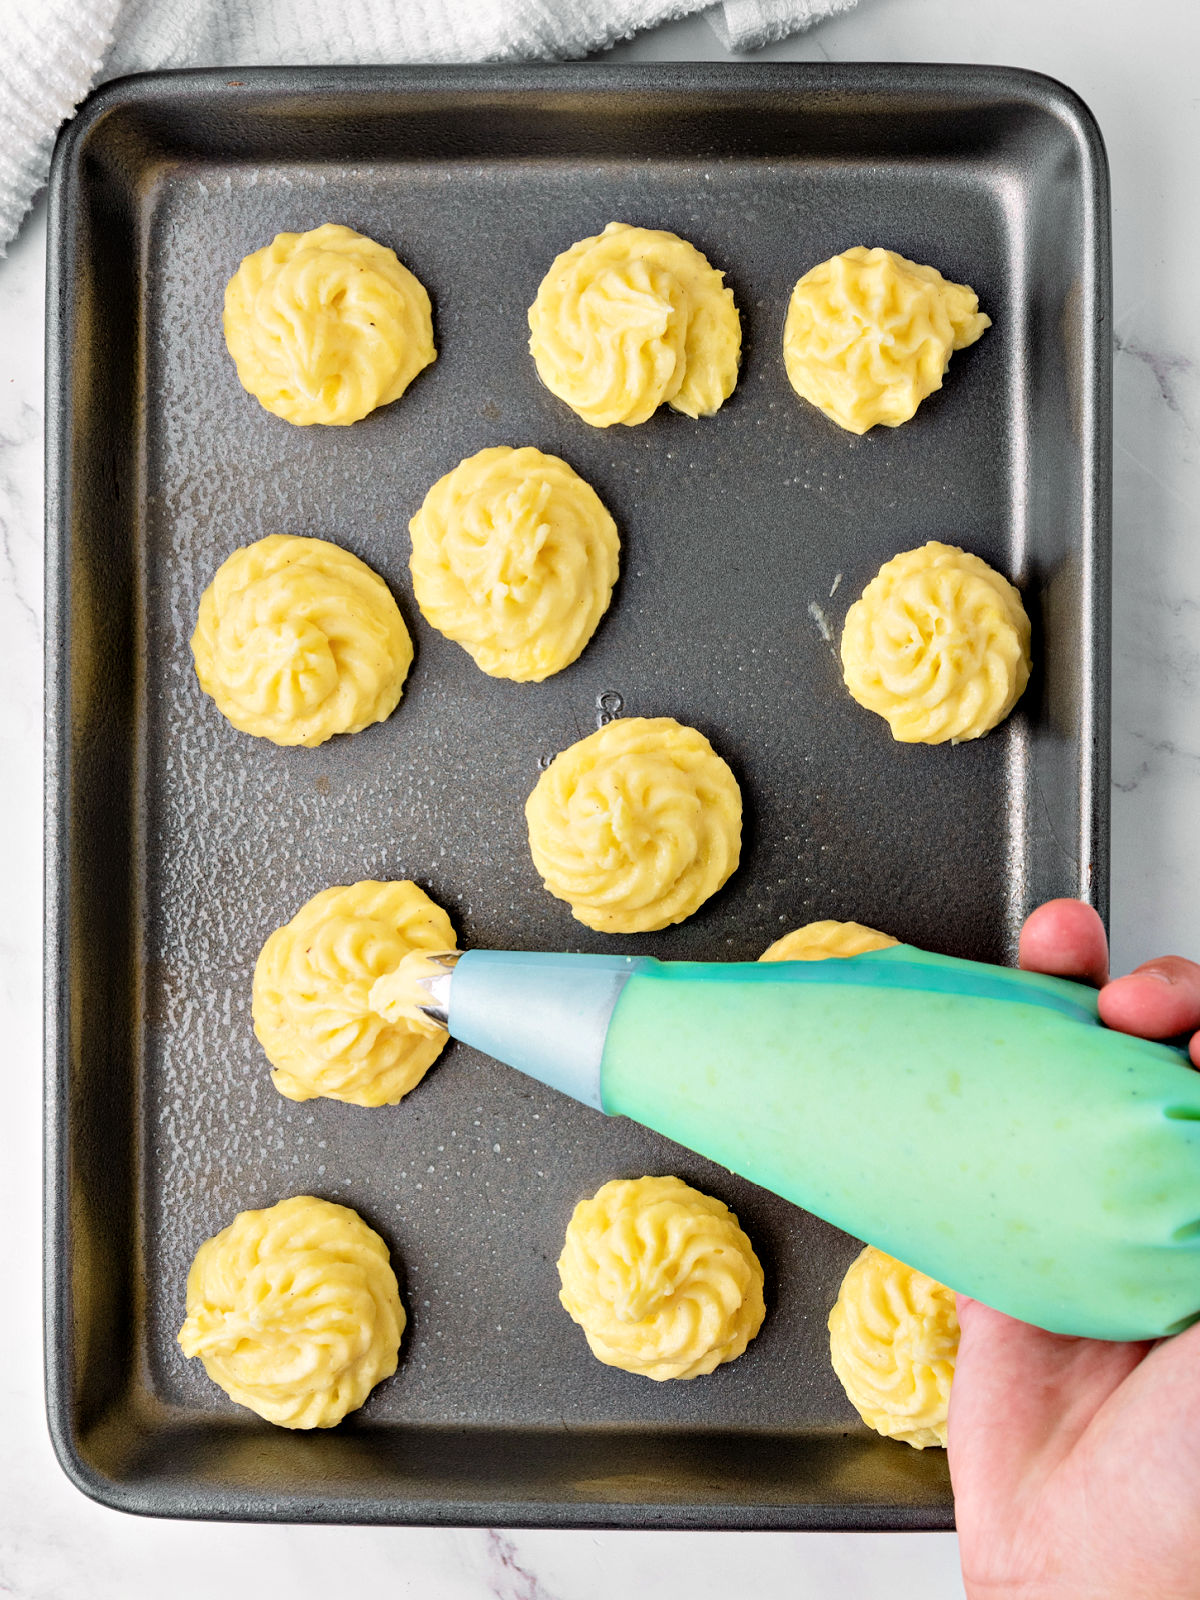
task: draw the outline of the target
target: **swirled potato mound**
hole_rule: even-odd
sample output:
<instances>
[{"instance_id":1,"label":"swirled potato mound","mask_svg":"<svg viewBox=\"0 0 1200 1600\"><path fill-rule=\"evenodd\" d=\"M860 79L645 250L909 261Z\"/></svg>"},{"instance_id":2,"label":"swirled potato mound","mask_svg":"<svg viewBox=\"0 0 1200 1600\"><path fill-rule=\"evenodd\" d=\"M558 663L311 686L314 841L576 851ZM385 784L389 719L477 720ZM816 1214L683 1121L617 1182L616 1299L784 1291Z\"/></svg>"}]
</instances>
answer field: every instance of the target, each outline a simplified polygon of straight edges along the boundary
<instances>
[{"instance_id":1,"label":"swirled potato mound","mask_svg":"<svg viewBox=\"0 0 1200 1600\"><path fill-rule=\"evenodd\" d=\"M429 293L391 250L343 225L326 224L303 234L279 233L271 244L246 257L225 289L224 335L243 387L270 412L294 424L348 425L400 397L419 372L436 359Z\"/></svg>"},{"instance_id":2,"label":"swirled potato mound","mask_svg":"<svg viewBox=\"0 0 1200 1600\"><path fill-rule=\"evenodd\" d=\"M764 1320L763 1272L752 1246L734 1214L720 1201L700 1192L673 1176L608 1181L593 1198L578 1203L569 1224L558 1266L561 1282L560 1301L573 1320L582 1327L593 1354L603 1363L659 1381L705 1374L742 1354Z\"/></svg>"},{"instance_id":3,"label":"swirled potato mound","mask_svg":"<svg viewBox=\"0 0 1200 1600\"><path fill-rule=\"evenodd\" d=\"M946 1444L948 1405L960 1337L953 1291L870 1245L863 1250L847 1272L828 1320L832 1364L848 1397L865 1422L882 1435L904 1441L918 1449Z\"/></svg>"},{"instance_id":4,"label":"swirled potato mound","mask_svg":"<svg viewBox=\"0 0 1200 1600\"><path fill-rule=\"evenodd\" d=\"M670 718L619 718L561 752L542 775L525 805L532 859L549 892L569 904L575 919L602 933L628 933L658 930L686 919L727 881L740 860L741 794L732 772L701 733Z\"/></svg>"},{"instance_id":5,"label":"swirled potato mound","mask_svg":"<svg viewBox=\"0 0 1200 1600\"><path fill-rule=\"evenodd\" d=\"M378 978L396 971L412 950L452 951L457 941L448 915L412 881L364 881L345 887L336 885L317 894L267 940L258 958L253 979L252 1012L255 1032L272 1066L272 1079L281 1094L295 1101L324 1097L364 1106L394 1105L417 1085L443 1049L447 1036L403 1017L390 1018L372 1006L371 991Z\"/></svg>"},{"instance_id":6,"label":"swirled potato mound","mask_svg":"<svg viewBox=\"0 0 1200 1600\"><path fill-rule=\"evenodd\" d=\"M234 1400L275 1425L294 1429L331 1428L363 1403L374 1386L394 1373L406 1319L386 1244L352 1209L310 1196L296 1196L263 1210L245 1211L198 1249L187 1279L186 1319L177 1338L185 1356L201 1358L208 1376Z\"/></svg>"},{"instance_id":7,"label":"swirled potato mound","mask_svg":"<svg viewBox=\"0 0 1200 1600\"><path fill-rule=\"evenodd\" d=\"M954 547L933 541L888 560L849 610L840 644L845 683L856 702L888 720L894 740L909 743L957 743L983 736L1009 715L1027 684L1030 670L1030 623L1016 588L979 558Z\"/></svg>"},{"instance_id":8,"label":"swirled potato mound","mask_svg":"<svg viewBox=\"0 0 1200 1600\"><path fill-rule=\"evenodd\" d=\"M946 281L936 269L907 260L893 251L859 246L814 267L797 281L790 302L783 339L785 365L792 387L844 429L861 435L877 424L896 427L912 418L923 399L940 387L952 353L974 343L990 325L990 318L978 310L978 297L970 287Z\"/></svg>"},{"instance_id":9,"label":"swirled potato mound","mask_svg":"<svg viewBox=\"0 0 1200 1600\"><path fill-rule=\"evenodd\" d=\"M413 655L411 640L394 598L381 578L355 555L325 540L273 534L233 552L220 567L202 597L191 645L198 682L235 728L282 745L317 746L336 734L357 732L388 717L398 704Z\"/></svg>"},{"instance_id":10,"label":"swirled potato mound","mask_svg":"<svg viewBox=\"0 0 1200 1600\"><path fill-rule=\"evenodd\" d=\"M809 923L775 940L760 957L759 961L811 961L829 958L847 958L896 945L898 941L891 936L853 921L822 920Z\"/></svg>"},{"instance_id":11,"label":"swirled potato mound","mask_svg":"<svg viewBox=\"0 0 1200 1600\"><path fill-rule=\"evenodd\" d=\"M412 539L411 568L417 605L434 628L463 646L486 674L538 683L572 663L586 646L608 605L618 573L619 541L616 525L595 491L561 459L532 448L494 447L467 458L434 485L409 525Z\"/></svg>"},{"instance_id":12,"label":"swirled potato mound","mask_svg":"<svg viewBox=\"0 0 1200 1600\"><path fill-rule=\"evenodd\" d=\"M611 222L600 235L582 240L553 260L529 312L530 348L542 383L589 424L599 428L643 423L664 403L693 418L715 414L736 386L741 344L740 318L731 291L698 248L672 233Z\"/></svg>"}]
</instances>

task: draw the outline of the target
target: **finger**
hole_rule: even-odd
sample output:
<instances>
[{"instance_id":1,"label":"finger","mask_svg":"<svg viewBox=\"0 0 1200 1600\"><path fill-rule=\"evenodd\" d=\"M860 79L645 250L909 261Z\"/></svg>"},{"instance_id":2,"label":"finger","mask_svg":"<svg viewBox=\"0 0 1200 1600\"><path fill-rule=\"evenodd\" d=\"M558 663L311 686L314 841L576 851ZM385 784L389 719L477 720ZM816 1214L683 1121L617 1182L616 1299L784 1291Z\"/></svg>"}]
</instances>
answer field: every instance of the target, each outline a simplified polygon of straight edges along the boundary
<instances>
[{"instance_id":1,"label":"finger","mask_svg":"<svg viewBox=\"0 0 1200 1600\"><path fill-rule=\"evenodd\" d=\"M1101 1020L1110 1028L1149 1039L1166 1039L1195 1032L1200 1026L1200 965L1180 957L1165 957L1144 964L1131 973L1110 983L1100 992L1099 1009Z\"/></svg>"},{"instance_id":2,"label":"finger","mask_svg":"<svg viewBox=\"0 0 1200 1600\"><path fill-rule=\"evenodd\" d=\"M1077 900L1057 899L1043 904L1030 915L1022 929L1019 946L1019 966L1025 970L1077 979L1102 986L1108 979L1108 959L1107 942L1101 918L1094 909Z\"/></svg>"}]
</instances>

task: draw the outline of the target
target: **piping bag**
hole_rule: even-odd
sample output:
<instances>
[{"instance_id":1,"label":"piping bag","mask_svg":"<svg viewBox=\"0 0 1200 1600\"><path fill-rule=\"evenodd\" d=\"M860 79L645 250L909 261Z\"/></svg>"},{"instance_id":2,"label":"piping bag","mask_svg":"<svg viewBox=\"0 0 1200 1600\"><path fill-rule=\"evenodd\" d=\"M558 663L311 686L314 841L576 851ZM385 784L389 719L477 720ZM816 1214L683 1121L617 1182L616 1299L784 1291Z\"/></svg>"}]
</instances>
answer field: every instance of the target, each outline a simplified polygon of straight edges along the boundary
<instances>
[{"instance_id":1,"label":"piping bag","mask_svg":"<svg viewBox=\"0 0 1200 1600\"><path fill-rule=\"evenodd\" d=\"M633 957L488 951L415 953L370 992L372 1009L438 1029L605 1113L630 1117L992 1307L1055 1332L1116 1340L1161 1338L1200 1318L1200 1077L1181 1050L1108 1030L1099 1022L1096 991L1067 980L957 959L899 945L857 956L808 962L692 963Z\"/></svg>"}]
</instances>

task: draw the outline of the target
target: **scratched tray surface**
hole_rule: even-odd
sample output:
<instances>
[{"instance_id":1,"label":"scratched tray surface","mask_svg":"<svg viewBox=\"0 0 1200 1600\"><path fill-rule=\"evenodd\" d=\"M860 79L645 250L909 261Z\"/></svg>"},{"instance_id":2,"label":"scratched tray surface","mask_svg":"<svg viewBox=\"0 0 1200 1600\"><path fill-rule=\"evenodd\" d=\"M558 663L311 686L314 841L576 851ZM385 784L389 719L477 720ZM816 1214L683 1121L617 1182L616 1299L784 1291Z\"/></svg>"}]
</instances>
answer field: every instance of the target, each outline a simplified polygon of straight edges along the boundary
<instances>
[{"instance_id":1,"label":"scratched tray surface","mask_svg":"<svg viewBox=\"0 0 1200 1600\"><path fill-rule=\"evenodd\" d=\"M952 1514L943 1455L882 1442L860 1425L829 1368L825 1319L856 1242L657 1136L579 1106L458 1045L399 1107L375 1110L278 1096L251 1028L250 977L262 941L318 889L363 878L414 878L451 912L462 944L752 959L792 925L845 916L954 954L1005 960L1028 906L1053 893L1104 898L1105 373L1096 353L1106 294L1105 196L1097 137L1079 103L1043 79L977 69L564 70L547 71L186 74L118 84L94 99L57 158L51 292L51 1007L48 1321L51 1423L67 1470L99 1498L145 1512L253 1517L753 1526L946 1526ZM409 1316L398 1372L335 1434L289 1436L236 1409L175 1345L193 1251L237 1211L308 1191L354 1205L392 1247ZM466 454L501 442L558 452L598 489L622 530L622 573L610 611L579 662L539 687L491 680L422 620L411 596L407 523L431 483ZM539 885L521 811L543 761L597 725L601 704L696 724L734 767L747 806L742 864L728 886L680 928L617 942L589 933ZM314 750L282 749L236 732L197 689L188 644L201 592L231 549L275 531L334 538L386 577L414 636L416 657L399 710L387 723ZM540 386L527 349L526 310L553 255L614 218L679 231L726 271L743 319L739 388L715 418L697 423L664 410L639 428L592 431ZM658 1385L601 1366L558 1304L555 1262L573 1204L611 1176L675 1172L734 1207L766 1267L769 1318L745 1356L701 1381ZM274 236L335 219L393 246L433 296L438 359L401 401L348 429L296 429L268 415L240 389L221 334L222 289L240 259ZM1036 676L1015 715L987 739L955 749L902 747L843 690L835 650L844 610L886 558L931 536L965 544L1022 584L1035 625ZM806 267L856 242L883 243L975 286L994 324L907 427L852 438L793 397L778 348L790 287Z\"/></svg>"}]
</instances>

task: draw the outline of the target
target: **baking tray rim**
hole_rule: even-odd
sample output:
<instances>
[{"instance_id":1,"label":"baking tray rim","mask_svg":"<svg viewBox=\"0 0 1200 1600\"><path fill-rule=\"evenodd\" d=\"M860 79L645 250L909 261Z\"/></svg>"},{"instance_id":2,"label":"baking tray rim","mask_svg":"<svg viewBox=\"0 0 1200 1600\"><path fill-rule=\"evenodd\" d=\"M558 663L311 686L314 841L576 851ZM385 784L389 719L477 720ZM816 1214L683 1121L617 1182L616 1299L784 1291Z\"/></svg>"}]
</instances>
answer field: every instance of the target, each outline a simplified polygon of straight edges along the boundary
<instances>
[{"instance_id":1,"label":"baking tray rim","mask_svg":"<svg viewBox=\"0 0 1200 1600\"><path fill-rule=\"evenodd\" d=\"M1101 130L1083 97L1060 80L1032 69L997 64L858 62L664 62L631 64L591 61L576 63L187 68L130 74L93 89L57 137L49 179L46 311L45 577L43 1307L46 1416L55 1457L74 1486L97 1503L133 1514L193 1520L418 1525L763 1531L946 1531L954 1528L953 1508L861 1502L724 1505L538 1501L468 1500L457 1502L390 1496L304 1503L264 1500L248 1512L242 1491L182 1488L173 1496L164 1479L122 1481L88 1465L72 1415L68 1308L69 1212L66 1169L72 1133L69 1117L70 1018L66 940L72 882L69 868L68 635L66 510L70 503L69 294L73 279L73 203L89 138L109 114L171 90L192 102L235 89L281 94L466 93L485 85L496 93L545 90L594 95L648 88L661 92L703 91L755 96L767 93L953 94L958 98L1006 93L1016 102L1041 106L1064 124L1080 152L1086 268L1081 365L1088 378L1080 439L1085 603L1081 813L1095 905L1107 925L1109 862L1110 573L1112 492L1111 239L1108 162Z\"/></svg>"}]
</instances>

